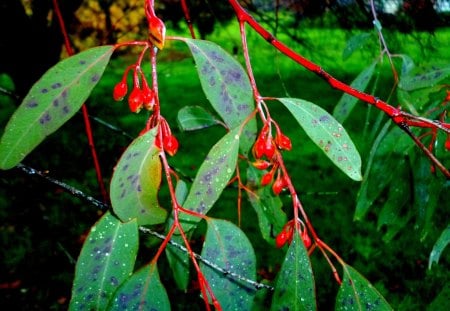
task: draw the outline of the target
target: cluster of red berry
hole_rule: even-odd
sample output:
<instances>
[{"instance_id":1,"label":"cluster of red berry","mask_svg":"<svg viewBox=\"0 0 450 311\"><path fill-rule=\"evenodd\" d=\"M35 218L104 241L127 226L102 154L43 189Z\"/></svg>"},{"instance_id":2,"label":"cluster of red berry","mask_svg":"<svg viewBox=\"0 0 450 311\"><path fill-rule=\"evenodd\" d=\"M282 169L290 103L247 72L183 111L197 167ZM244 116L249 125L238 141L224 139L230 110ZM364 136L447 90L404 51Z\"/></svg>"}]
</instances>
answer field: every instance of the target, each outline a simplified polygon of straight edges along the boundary
<instances>
[{"instance_id":1,"label":"cluster of red berry","mask_svg":"<svg viewBox=\"0 0 450 311\"><path fill-rule=\"evenodd\" d=\"M291 150L292 146L291 141L288 136L282 133L278 124L273 119L267 119L262 128L256 140L252 150L255 161L253 164L256 169L265 170L271 167L271 169L262 176L261 183L262 187L272 183L272 190L277 195L288 186L288 179L281 171L279 167L278 149L281 150ZM272 124L275 128L275 138L272 134ZM273 180L276 172L277 174L275 181L273 182Z\"/></svg>"},{"instance_id":2,"label":"cluster of red berry","mask_svg":"<svg viewBox=\"0 0 450 311\"><path fill-rule=\"evenodd\" d=\"M295 227L294 218L286 223L282 230L276 237L275 242L277 247L279 248L283 247L286 243L290 244L292 242L294 233L295 231ZM302 220L298 220L302 226L302 229L300 235L306 248L308 248L311 246L312 242L304 225L301 221Z\"/></svg>"},{"instance_id":3,"label":"cluster of red berry","mask_svg":"<svg viewBox=\"0 0 450 311\"><path fill-rule=\"evenodd\" d=\"M143 107L148 110L152 111L155 104L155 95L154 91L150 88L145 76L138 65L134 64L127 67L123 75L122 80L117 83L114 88L113 93L113 98L117 101L121 101L127 95L128 91L127 77L129 70L133 70L133 88L128 97L128 102L130 110L134 113L138 113Z\"/></svg>"}]
</instances>

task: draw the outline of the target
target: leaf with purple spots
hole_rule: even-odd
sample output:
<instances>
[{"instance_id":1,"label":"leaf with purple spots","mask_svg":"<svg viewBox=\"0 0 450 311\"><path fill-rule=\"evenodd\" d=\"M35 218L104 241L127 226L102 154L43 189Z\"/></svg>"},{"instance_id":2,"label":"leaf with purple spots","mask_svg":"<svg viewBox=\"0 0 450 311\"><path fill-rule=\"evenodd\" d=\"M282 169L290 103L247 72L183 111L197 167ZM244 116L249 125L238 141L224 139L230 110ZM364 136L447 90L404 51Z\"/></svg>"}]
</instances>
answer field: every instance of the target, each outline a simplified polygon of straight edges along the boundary
<instances>
[{"instance_id":1,"label":"leaf with purple spots","mask_svg":"<svg viewBox=\"0 0 450 311\"><path fill-rule=\"evenodd\" d=\"M84 243L75 268L75 276L73 284L72 293L69 310L105 310L108 304L110 299L121 283L128 278L133 271L137 254L138 246L138 227L136 221L133 220L127 223L123 223L107 211L96 224L91 229Z\"/></svg>"},{"instance_id":2,"label":"leaf with purple spots","mask_svg":"<svg viewBox=\"0 0 450 311\"><path fill-rule=\"evenodd\" d=\"M385 311L393 310L380 293L372 286L368 280L364 278L361 274L352 267L348 265L343 265L344 276L343 281L339 289L336 301L335 310L339 311L342 310L351 311L353 310L358 311L362 310Z\"/></svg>"},{"instance_id":3,"label":"leaf with purple spots","mask_svg":"<svg viewBox=\"0 0 450 311\"><path fill-rule=\"evenodd\" d=\"M203 163L201 165L194 180L187 197L183 205L184 208L195 212L199 214L205 215L217 200L227 185L235 170L238 156L239 146L239 128L235 128L223 137L212 147ZM182 213L179 217L185 231L189 230L199 222L201 218Z\"/></svg>"},{"instance_id":4,"label":"leaf with purple spots","mask_svg":"<svg viewBox=\"0 0 450 311\"><path fill-rule=\"evenodd\" d=\"M115 293L107 310L148 310L169 311L171 310L169 298L165 289L160 279L156 262L152 262L142 267L137 271L127 280L121 285Z\"/></svg>"},{"instance_id":5,"label":"leaf with purple spots","mask_svg":"<svg viewBox=\"0 0 450 311\"><path fill-rule=\"evenodd\" d=\"M317 310L315 295L315 286L313 273L311 263L306 249L303 242L297 232L287 252L276 281L275 290L272 300L271 310Z\"/></svg>"},{"instance_id":6,"label":"leaf with purple spots","mask_svg":"<svg viewBox=\"0 0 450 311\"><path fill-rule=\"evenodd\" d=\"M58 63L47 71L32 87L9 121L0 142L0 169L9 169L15 166L21 161L49 135L56 131L76 113L88 97L93 89L100 80L114 50L114 46L100 46L81 52Z\"/></svg>"},{"instance_id":7,"label":"leaf with purple spots","mask_svg":"<svg viewBox=\"0 0 450 311\"><path fill-rule=\"evenodd\" d=\"M348 176L354 180L358 181L362 180L361 169L361 158L353 142L341 124L337 121L326 111L320 107L306 100L290 98L278 98L279 101L285 105L306 133L312 140L325 154L330 160Z\"/></svg>"},{"instance_id":8,"label":"leaf with purple spots","mask_svg":"<svg viewBox=\"0 0 450 311\"><path fill-rule=\"evenodd\" d=\"M193 39L183 39L189 47L193 56L203 90L210 103L230 129L240 126L255 109L252 90L249 79L247 74L239 62L222 48L213 42ZM257 128L255 119L253 117L247 124L241 139L241 149L242 153L247 154L254 142L256 135Z\"/></svg>"},{"instance_id":9,"label":"leaf with purple spots","mask_svg":"<svg viewBox=\"0 0 450 311\"><path fill-rule=\"evenodd\" d=\"M162 175L162 168L159 156L159 150L154 144L156 132L156 128L154 128L134 140L123 153L116 166L112 178L110 188L110 195L112 207L117 216L123 221L127 221L136 218L139 225L151 225L161 223L165 221L168 212L160 206L157 197Z\"/></svg>"},{"instance_id":10,"label":"leaf with purple spots","mask_svg":"<svg viewBox=\"0 0 450 311\"><path fill-rule=\"evenodd\" d=\"M217 219L209 219L207 222L207 230L203 247L201 254L202 258L224 269L228 272L250 280L256 280L256 259L252 245L244 233L235 225L227 220ZM247 283L231 276L218 271L202 263L200 263L201 269L213 292L220 303L223 310L251 310L254 297L256 293L256 289Z\"/></svg>"}]
</instances>

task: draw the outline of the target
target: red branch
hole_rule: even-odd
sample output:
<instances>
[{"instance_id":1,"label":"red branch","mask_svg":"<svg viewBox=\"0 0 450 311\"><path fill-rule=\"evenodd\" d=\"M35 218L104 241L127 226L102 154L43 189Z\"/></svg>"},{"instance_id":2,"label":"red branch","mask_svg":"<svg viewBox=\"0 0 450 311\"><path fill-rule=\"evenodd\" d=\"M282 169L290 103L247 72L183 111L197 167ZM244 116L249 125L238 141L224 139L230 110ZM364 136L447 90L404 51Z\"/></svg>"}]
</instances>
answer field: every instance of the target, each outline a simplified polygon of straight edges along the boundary
<instances>
[{"instance_id":1,"label":"red branch","mask_svg":"<svg viewBox=\"0 0 450 311\"><path fill-rule=\"evenodd\" d=\"M440 129L450 134L450 124L435 120L431 120L417 116L404 112L399 108L394 107L374 96L358 90L337 79L325 71L321 67L300 55L279 40L269 32L261 25L239 4L237 0L228 0L233 8L240 24L247 23L262 37L269 43L282 53L308 70L314 73L326 81L331 87L341 91L369 104L374 105L377 109L381 110L391 118L393 122L409 135L430 160L436 165L447 178L450 178L450 173L431 152L427 152L422 148L423 144L411 133L410 126L425 128L423 127Z\"/></svg>"},{"instance_id":2,"label":"red branch","mask_svg":"<svg viewBox=\"0 0 450 311\"><path fill-rule=\"evenodd\" d=\"M104 183L98 158L96 150L90 122L89 115L87 108L84 103L82 106L82 111L85 127L87 137L90 150L92 155L98 183L100 190L104 203L108 203L108 194ZM61 14L57 0L53 0L53 4L56 16L57 16L64 39L66 51L70 57L74 54L65 26L63 18Z\"/></svg>"}]
</instances>

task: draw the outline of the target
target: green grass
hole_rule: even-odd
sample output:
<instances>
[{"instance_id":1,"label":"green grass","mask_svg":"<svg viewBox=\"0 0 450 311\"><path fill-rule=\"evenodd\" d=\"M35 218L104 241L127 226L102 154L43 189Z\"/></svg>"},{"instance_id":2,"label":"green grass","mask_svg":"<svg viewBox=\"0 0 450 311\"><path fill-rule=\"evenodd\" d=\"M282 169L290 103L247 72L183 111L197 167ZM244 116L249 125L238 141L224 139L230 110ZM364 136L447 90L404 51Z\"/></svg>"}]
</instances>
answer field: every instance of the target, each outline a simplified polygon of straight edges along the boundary
<instances>
[{"instance_id":1,"label":"green grass","mask_svg":"<svg viewBox=\"0 0 450 311\"><path fill-rule=\"evenodd\" d=\"M362 222L353 222L356 194L360 184L350 180L332 164L308 138L284 107L276 101L269 101L268 105L273 117L293 140L294 151L285 153L286 164L299 192L301 200L319 235L349 263L362 272L382 293L396 310L425 310L448 280L448 254L430 271L426 269L426 261L438 231L423 241L407 227L389 244L384 243L376 226L376 208ZM69 297L74 264L81 245L75 241L99 218L96 208L39 179L14 171L1 172L0 213L3 224L0 228L1 247L8 250L2 257L1 282L22 279L22 291L9 289L2 299L27 308L64 309L64 304L57 303L58 298ZM213 143L226 132L223 128L217 127L188 133L182 132L177 127L176 112L185 105L200 105L212 111L202 91L193 61L185 44L170 41L164 50L159 53L158 78L162 113L168 120L181 144L178 155L169 161L182 175L192 178ZM279 53L247 27L247 36L256 82L262 96L295 97L309 100L331 112L342 94L333 89L313 73L309 72ZM112 87L120 78L125 67L135 61L136 55L124 55L113 60L87 103L91 114L125 131L130 137L113 131L94 121L93 128L105 181L108 183L115 165L123 150L145 125L148 113L130 114L126 101L118 103L112 100ZM98 197L94 171L87 146L81 116L76 116L27 158L26 163L43 170L49 170L50 175L76 187L88 194ZM301 45L293 42L281 34L280 38L299 53L319 64L331 74L348 83L378 55L379 49L376 36L366 49L356 52L346 62L341 58L342 50L351 34L337 29L306 29L301 29L301 36L307 44ZM392 53L409 53L418 64L446 60L450 62L449 52L450 30L442 29L431 38L424 34L416 34L420 39L394 33L384 32ZM259 268L274 269L282 255L281 251L274 249L268 251L255 226L256 215L248 203L244 203L242 223L257 251ZM312 256L320 309L327 310L333 306L337 286L322 255L316 252ZM362 151L363 156L367 154L367 144L360 135L367 110L366 105L360 102L350 121L345 126ZM241 46L236 24L232 22L219 28L209 39L220 44L230 53L235 46ZM224 200L212 209L211 215L237 220L236 189L228 189L224 194ZM393 79L386 58L379 70L379 83L374 93L381 98L388 98ZM440 226L448 217L445 211L439 210L437 222ZM422 50L418 42L432 41L432 49ZM290 211L289 198L284 198L286 213ZM167 198L161 198L161 203L168 208ZM171 283L167 275L162 278ZM240 53L237 60L243 60Z\"/></svg>"}]
</instances>

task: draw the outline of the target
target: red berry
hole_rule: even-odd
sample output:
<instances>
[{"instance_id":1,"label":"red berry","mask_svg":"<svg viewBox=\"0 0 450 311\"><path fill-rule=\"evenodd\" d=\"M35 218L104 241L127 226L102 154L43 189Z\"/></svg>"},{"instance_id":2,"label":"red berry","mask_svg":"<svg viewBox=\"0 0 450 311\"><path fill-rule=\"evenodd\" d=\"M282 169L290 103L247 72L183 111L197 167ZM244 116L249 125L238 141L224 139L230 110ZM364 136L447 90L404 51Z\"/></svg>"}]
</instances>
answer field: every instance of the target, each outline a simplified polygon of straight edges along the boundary
<instances>
[{"instance_id":1,"label":"red berry","mask_svg":"<svg viewBox=\"0 0 450 311\"><path fill-rule=\"evenodd\" d=\"M164 149L168 154L172 156L175 155L178 149L179 144L178 141L175 136L171 135L170 135L163 137L163 145Z\"/></svg>"},{"instance_id":2,"label":"red berry","mask_svg":"<svg viewBox=\"0 0 450 311\"><path fill-rule=\"evenodd\" d=\"M262 177L261 182L261 186L265 186L271 183L273 178L273 172L269 172L265 174Z\"/></svg>"},{"instance_id":3,"label":"red berry","mask_svg":"<svg viewBox=\"0 0 450 311\"><path fill-rule=\"evenodd\" d=\"M286 186L286 183L284 178L279 175L281 174L279 174L276 179L272 186L272 189L275 195L279 195Z\"/></svg>"},{"instance_id":4,"label":"red berry","mask_svg":"<svg viewBox=\"0 0 450 311\"><path fill-rule=\"evenodd\" d=\"M119 81L115 86L113 92L113 97L115 101L120 101L124 98L127 93L128 89L127 83L124 81Z\"/></svg>"},{"instance_id":5,"label":"red berry","mask_svg":"<svg viewBox=\"0 0 450 311\"><path fill-rule=\"evenodd\" d=\"M278 148L286 150L288 150L288 151L292 149L292 145L291 141L289 137L285 135L280 132L281 133L278 133L275 139L276 145L277 143Z\"/></svg>"},{"instance_id":6,"label":"red berry","mask_svg":"<svg viewBox=\"0 0 450 311\"><path fill-rule=\"evenodd\" d=\"M447 135L447 138L445 144L445 149L448 151L450 151L450 135Z\"/></svg>"},{"instance_id":7,"label":"red berry","mask_svg":"<svg viewBox=\"0 0 450 311\"><path fill-rule=\"evenodd\" d=\"M287 234L283 229L283 231L279 233L276 237L275 242L277 248L281 248L282 247L286 244L288 237L287 238Z\"/></svg>"},{"instance_id":8,"label":"red berry","mask_svg":"<svg viewBox=\"0 0 450 311\"><path fill-rule=\"evenodd\" d=\"M267 161L259 159L256 160L256 161L252 163L254 167L260 170L264 170L270 167L271 163Z\"/></svg>"},{"instance_id":9,"label":"red berry","mask_svg":"<svg viewBox=\"0 0 450 311\"><path fill-rule=\"evenodd\" d=\"M132 112L138 113L141 109L143 105L143 95L141 89L137 88L139 87L134 87L128 98L129 107Z\"/></svg>"},{"instance_id":10,"label":"red berry","mask_svg":"<svg viewBox=\"0 0 450 311\"><path fill-rule=\"evenodd\" d=\"M266 139L265 143L264 144L264 154L268 159L272 159L275 153L275 147L272 140L272 137L269 135Z\"/></svg>"},{"instance_id":11,"label":"red berry","mask_svg":"<svg viewBox=\"0 0 450 311\"><path fill-rule=\"evenodd\" d=\"M152 15L149 20L149 39L154 45L160 49L163 49L165 41L165 35L166 29L164 24L163 21L154 15Z\"/></svg>"},{"instance_id":12,"label":"red berry","mask_svg":"<svg viewBox=\"0 0 450 311\"><path fill-rule=\"evenodd\" d=\"M155 103L155 96L154 92L148 85L147 81L144 78L143 83L142 91L143 97L144 107L148 110L152 111Z\"/></svg>"},{"instance_id":13,"label":"red berry","mask_svg":"<svg viewBox=\"0 0 450 311\"><path fill-rule=\"evenodd\" d=\"M306 230L304 230L301 235L302 239L304 244L307 249L311 246L312 242Z\"/></svg>"}]
</instances>

